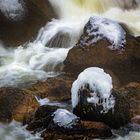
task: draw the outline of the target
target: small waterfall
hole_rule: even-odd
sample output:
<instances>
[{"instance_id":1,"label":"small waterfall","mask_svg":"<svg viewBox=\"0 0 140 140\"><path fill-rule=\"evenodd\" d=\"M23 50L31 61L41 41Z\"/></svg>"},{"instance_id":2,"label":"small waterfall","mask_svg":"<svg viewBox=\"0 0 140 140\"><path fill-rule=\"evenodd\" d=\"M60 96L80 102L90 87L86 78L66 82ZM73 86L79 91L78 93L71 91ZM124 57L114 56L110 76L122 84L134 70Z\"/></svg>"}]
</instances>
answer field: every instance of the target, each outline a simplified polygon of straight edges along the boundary
<instances>
[{"instance_id":1,"label":"small waterfall","mask_svg":"<svg viewBox=\"0 0 140 140\"><path fill-rule=\"evenodd\" d=\"M57 0L50 0L51 4L52 4L56 11L59 15L60 18L71 17L75 16L78 18L84 17L87 16L88 18L95 15L97 16L101 16L115 20L116 20L125 24L126 24L133 34L137 36L140 34L140 20L139 22L140 16L140 1L138 0L59 0L59 4Z\"/></svg>"},{"instance_id":2,"label":"small waterfall","mask_svg":"<svg viewBox=\"0 0 140 140\"><path fill-rule=\"evenodd\" d=\"M16 87L29 85L29 83L33 84L35 82L39 80L45 80L49 77L55 76L57 75L62 71L63 67L63 62L65 59L70 48L74 46L79 38L81 34L84 24L83 19L81 20L75 18L75 19L71 18L73 19L65 19L53 20L46 25L46 26L41 28L36 39L32 42L27 43L22 46L20 46L16 49L8 49L10 50L4 49L3 45L1 43L0 62L1 65L0 70L0 87L5 86L16 86Z\"/></svg>"}]
</instances>

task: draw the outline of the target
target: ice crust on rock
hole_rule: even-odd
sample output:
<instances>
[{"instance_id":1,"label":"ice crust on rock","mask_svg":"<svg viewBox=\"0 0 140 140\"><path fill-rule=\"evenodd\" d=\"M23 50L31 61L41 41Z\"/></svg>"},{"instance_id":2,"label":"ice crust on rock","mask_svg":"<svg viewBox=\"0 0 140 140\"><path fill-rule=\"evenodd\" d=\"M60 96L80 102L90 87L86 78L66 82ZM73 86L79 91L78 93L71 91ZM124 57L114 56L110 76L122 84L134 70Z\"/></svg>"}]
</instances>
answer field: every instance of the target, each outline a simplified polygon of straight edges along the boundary
<instances>
[{"instance_id":1,"label":"ice crust on rock","mask_svg":"<svg viewBox=\"0 0 140 140\"><path fill-rule=\"evenodd\" d=\"M73 83L71 91L72 95L72 105L74 109L78 104L79 102L79 98L80 90L87 88L87 84L90 92L90 97L87 98L87 103L91 103L92 105L96 107L96 105L101 105L103 108L101 112L102 113L107 113L109 110L114 108L115 103L115 99L111 93L113 87L112 84L112 79L110 75L104 72L104 70L100 68L96 67L86 68L82 73L80 73L76 81Z\"/></svg>"},{"instance_id":2,"label":"ice crust on rock","mask_svg":"<svg viewBox=\"0 0 140 140\"><path fill-rule=\"evenodd\" d=\"M24 8L24 4L23 0L0 0L0 11L9 19L16 20L20 18L24 15L25 9Z\"/></svg>"},{"instance_id":3,"label":"ice crust on rock","mask_svg":"<svg viewBox=\"0 0 140 140\"><path fill-rule=\"evenodd\" d=\"M60 127L68 128L72 128L72 126L74 126L79 120L79 118L77 116L70 112L65 109L57 109L53 114L54 118L53 116L53 122L59 126Z\"/></svg>"},{"instance_id":4,"label":"ice crust on rock","mask_svg":"<svg viewBox=\"0 0 140 140\"><path fill-rule=\"evenodd\" d=\"M80 43L85 46L88 46L93 44L100 40L105 38L106 39L111 43L111 46L107 46L111 49L114 50L120 49L124 49L124 45L126 42L126 33L125 31L118 22L105 18L99 17L94 16L96 17L91 17L85 27L85 35L87 36L83 36L83 37Z\"/></svg>"}]
</instances>

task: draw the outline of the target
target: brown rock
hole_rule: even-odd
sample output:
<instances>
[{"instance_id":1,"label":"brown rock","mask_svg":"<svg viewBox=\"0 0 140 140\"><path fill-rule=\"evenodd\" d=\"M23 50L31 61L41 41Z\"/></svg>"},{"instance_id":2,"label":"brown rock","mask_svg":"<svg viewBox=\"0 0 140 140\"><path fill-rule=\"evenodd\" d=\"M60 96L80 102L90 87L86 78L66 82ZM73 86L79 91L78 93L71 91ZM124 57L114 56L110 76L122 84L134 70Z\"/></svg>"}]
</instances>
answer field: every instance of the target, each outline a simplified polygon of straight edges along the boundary
<instances>
[{"instance_id":1,"label":"brown rock","mask_svg":"<svg viewBox=\"0 0 140 140\"><path fill-rule=\"evenodd\" d=\"M69 52L67 57L65 61L65 66L64 71L73 73L78 74L86 68L89 67L99 67L104 69L105 70L110 70L119 80L121 85L124 85L134 81L139 82L140 82L140 43L137 38L136 38L131 35L130 35L128 31L126 31L126 43L124 46L124 51L120 50L112 50L107 47L110 46L110 42L105 39L103 39L95 43L88 45L86 43L86 47L82 41L88 37L85 30L86 30L86 25L84 31L84 32L76 46L72 48ZM89 36L89 39L94 38L94 36Z\"/></svg>"},{"instance_id":2,"label":"brown rock","mask_svg":"<svg viewBox=\"0 0 140 140\"><path fill-rule=\"evenodd\" d=\"M20 45L32 39L37 35L37 33L41 27L45 25L48 21L56 16L51 6L48 1L49 0L24 0L26 9L25 16L21 19L13 21L15 20L13 20L7 19L0 11L0 40L1 40L5 43L11 46L15 46Z\"/></svg>"},{"instance_id":3,"label":"brown rock","mask_svg":"<svg viewBox=\"0 0 140 140\"><path fill-rule=\"evenodd\" d=\"M23 123L28 124L27 129L30 131L40 131L47 128L50 123L52 119L52 114L60 107L55 106L51 106L45 105L43 106L41 106L26 120L27 121Z\"/></svg>"},{"instance_id":4,"label":"brown rock","mask_svg":"<svg viewBox=\"0 0 140 140\"><path fill-rule=\"evenodd\" d=\"M47 81L43 82L39 82L33 85L29 88L27 89L35 95L40 96L42 98L47 98L51 100L52 101L63 101L70 100L71 98L71 86L74 80L74 78L70 76L64 75L63 75L56 77L47 79Z\"/></svg>"},{"instance_id":5,"label":"brown rock","mask_svg":"<svg viewBox=\"0 0 140 140\"><path fill-rule=\"evenodd\" d=\"M89 138L109 137L112 136L111 130L109 127L102 123L95 122L79 121L71 127L69 128L61 127L56 124L52 121L53 119L53 115L52 115L58 108L59 107L51 106L42 106L38 108L38 109L35 113L31 119L27 128L28 130L33 131L41 131L45 129L47 131L42 132L41 136L45 139L49 140L49 139L53 140L57 139L70 140L80 139Z\"/></svg>"},{"instance_id":6,"label":"brown rock","mask_svg":"<svg viewBox=\"0 0 140 140\"><path fill-rule=\"evenodd\" d=\"M110 110L106 113L102 113L99 111L103 108L102 107L98 105L94 106L94 104L91 104L87 102L87 93L85 93L85 89L83 93L78 96L80 96L80 100L77 106L73 110L76 115L86 120L99 121L103 122L110 126L112 128L118 128L125 125L129 122L130 122L132 118L140 114L140 83L130 83L130 84L119 89L112 91L112 93L115 98L115 103L114 110Z\"/></svg>"},{"instance_id":7,"label":"brown rock","mask_svg":"<svg viewBox=\"0 0 140 140\"><path fill-rule=\"evenodd\" d=\"M49 139L56 140L54 139L72 140L79 139L77 140L86 139L84 138L88 139L101 138L110 137L112 136L111 129L109 127L102 123L98 122L81 121L81 123L77 124L76 127L69 129L63 129L61 128L52 130L48 130L48 128L44 133L43 131L42 136L43 138L48 140Z\"/></svg>"},{"instance_id":8,"label":"brown rock","mask_svg":"<svg viewBox=\"0 0 140 140\"><path fill-rule=\"evenodd\" d=\"M26 91L15 88L10 88L6 87L8 88L0 88L0 121L7 122L8 122L14 119L15 120L21 122L27 117L38 107L38 103L35 100L34 96L31 95L27 92Z\"/></svg>"}]
</instances>

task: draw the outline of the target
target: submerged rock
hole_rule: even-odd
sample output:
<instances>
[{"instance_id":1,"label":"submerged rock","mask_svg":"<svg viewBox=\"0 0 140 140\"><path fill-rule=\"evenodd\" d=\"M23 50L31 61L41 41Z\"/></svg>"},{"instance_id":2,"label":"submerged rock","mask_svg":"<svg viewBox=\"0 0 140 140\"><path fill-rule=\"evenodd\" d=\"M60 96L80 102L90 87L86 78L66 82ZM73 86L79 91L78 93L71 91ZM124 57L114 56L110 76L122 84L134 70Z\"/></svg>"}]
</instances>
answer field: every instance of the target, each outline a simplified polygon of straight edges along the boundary
<instances>
[{"instance_id":1,"label":"submerged rock","mask_svg":"<svg viewBox=\"0 0 140 140\"><path fill-rule=\"evenodd\" d=\"M34 37L35 37L39 29L47 23L45 22L47 22L53 18L57 16L56 15L53 10L48 0L21 0L20 2L16 0L10 0L4 1L6 0L0 2L0 40L1 40L5 43L11 46L15 46L20 45L30 40Z\"/></svg>"},{"instance_id":2,"label":"submerged rock","mask_svg":"<svg viewBox=\"0 0 140 140\"><path fill-rule=\"evenodd\" d=\"M15 120L21 122L27 117L29 117L35 110L38 106L39 106L34 97L34 96L23 90L21 90L17 88L13 88L7 87L8 88L4 87L6 88L0 88L0 121L5 122L9 122L14 119Z\"/></svg>"},{"instance_id":3,"label":"submerged rock","mask_svg":"<svg viewBox=\"0 0 140 140\"><path fill-rule=\"evenodd\" d=\"M98 104L96 105L92 103L88 102L88 98L91 96L91 92L94 92L88 87L83 88L85 89L79 89L79 100L78 104L73 108L74 115L75 114L81 118L87 120L98 121L103 122L108 125L112 128L118 128L125 125L130 122L132 118L140 114L140 84L138 83L130 83L130 84L119 89L112 90L112 92L111 93L114 98L115 102L114 108L110 110L107 112L101 112L101 111L103 108L102 104ZM102 84L101 82L100 84ZM103 102L102 100L101 102Z\"/></svg>"},{"instance_id":4,"label":"submerged rock","mask_svg":"<svg viewBox=\"0 0 140 140\"><path fill-rule=\"evenodd\" d=\"M134 81L140 82L140 57L139 59L140 53L140 44L137 38L133 37L129 32L123 24L121 28L120 24L110 20L102 18L97 19L93 17L89 21L86 25L84 29L83 34L80 39L78 43L70 50L67 57L65 61L65 66L64 71L67 72L75 73L76 74L84 70L85 68L95 66L93 67L98 67L103 68L106 72L106 70L110 70L119 80L122 86L123 85L124 85Z\"/></svg>"},{"instance_id":5,"label":"submerged rock","mask_svg":"<svg viewBox=\"0 0 140 140\"><path fill-rule=\"evenodd\" d=\"M27 129L33 131L41 131L45 129L46 130L42 132L41 136L45 139L62 139L66 140L70 139L70 140L87 138L94 138L105 137L109 137L112 135L111 131L109 127L102 123L92 122L80 121L80 117L79 119L78 117L67 110L59 108L55 106L54 107L50 106L40 106L33 116L29 122Z\"/></svg>"}]
</instances>

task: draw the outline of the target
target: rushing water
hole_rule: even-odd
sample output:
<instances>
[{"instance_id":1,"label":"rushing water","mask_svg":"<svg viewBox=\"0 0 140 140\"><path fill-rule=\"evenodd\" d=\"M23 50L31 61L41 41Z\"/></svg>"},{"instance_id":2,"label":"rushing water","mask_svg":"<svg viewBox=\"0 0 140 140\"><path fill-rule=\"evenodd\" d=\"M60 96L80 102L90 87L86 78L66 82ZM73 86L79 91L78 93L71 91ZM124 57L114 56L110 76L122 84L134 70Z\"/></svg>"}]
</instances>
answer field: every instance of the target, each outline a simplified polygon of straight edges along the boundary
<instances>
[{"instance_id":1,"label":"rushing water","mask_svg":"<svg viewBox=\"0 0 140 140\"><path fill-rule=\"evenodd\" d=\"M9 124L0 124L0 140L42 140L39 135L39 134L34 135L28 132L21 124L14 121Z\"/></svg>"},{"instance_id":2,"label":"rushing water","mask_svg":"<svg viewBox=\"0 0 140 140\"><path fill-rule=\"evenodd\" d=\"M1 42L0 45L0 87L5 86L24 86L30 83L34 83L39 80L45 80L49 77L55 76L59 74L63 68L63 62L65 59L69 50L78 40L82 32L83 28L85 24L88 20L90 16L100 16L105 17L122 22L122 23L126 24L133 34L137 36L140 35L140 0L132 1L134 0L58 0L49 0L52 5L58 14L59 19L54 19L44 27L41 28L36 39L32 42L27 43L15 49L11 48L7 49ZM8 125L4 125L0 124L0 140L32 140L32 139L36 140L36 137L30 134L20 125L16 123L13 123ZM140 140L140 134L134 132L124 137L119 137L114 139L121 140ZM15 8L11 6L12 12L17 11L13 9ZM2 8L2 13L8 10ZM7 14L10 15L10 13Z\"/></svg>"}]
</instances>

